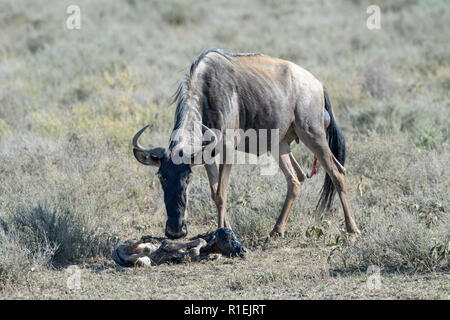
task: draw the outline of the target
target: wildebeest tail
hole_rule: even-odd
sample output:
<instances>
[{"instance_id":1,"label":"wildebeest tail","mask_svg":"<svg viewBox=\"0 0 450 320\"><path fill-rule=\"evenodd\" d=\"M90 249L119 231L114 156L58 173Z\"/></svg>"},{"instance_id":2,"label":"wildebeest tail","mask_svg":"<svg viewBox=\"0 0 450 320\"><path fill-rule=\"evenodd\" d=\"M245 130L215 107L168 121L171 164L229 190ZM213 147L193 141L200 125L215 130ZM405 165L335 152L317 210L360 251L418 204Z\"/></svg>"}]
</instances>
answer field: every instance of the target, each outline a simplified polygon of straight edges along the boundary
<instances>
[{"instance_id":1,"label":"wildebeest tail","mask_svg":"<svg viewBox=\"0 0 450 320\"><path fill-rule=\"evenodd\" d=\"M331 104L330 99L327 92L324 87L324 92L325 108L328 112L330 116L330 124L326 130L327 137L329 146L333 154L344 167L345 159L345 153L346 149L344 136L334 117ZM321 211L330 208L333 202L334 196L336 191L330 176L326 174L324 182L317 207Z\"/></svg>"}]
</instances>

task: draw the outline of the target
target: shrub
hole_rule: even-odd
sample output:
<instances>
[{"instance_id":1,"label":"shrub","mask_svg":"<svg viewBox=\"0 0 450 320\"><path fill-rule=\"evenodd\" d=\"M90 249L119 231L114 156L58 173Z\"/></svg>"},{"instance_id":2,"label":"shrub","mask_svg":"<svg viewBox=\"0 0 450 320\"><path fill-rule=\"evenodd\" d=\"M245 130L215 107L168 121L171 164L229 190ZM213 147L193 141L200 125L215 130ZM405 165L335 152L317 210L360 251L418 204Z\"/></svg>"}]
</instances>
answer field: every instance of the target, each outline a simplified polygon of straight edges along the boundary
<instances>
[{"instance_id":1,"label":"shrub","mask_svg":"<svg viewBox=\"0 0 450 320\"><path fill-rule=\"evenodd\" d=\"M372 97L379 99L384 99L390 97L392 93L395 89L396 84L393 78L393 74L389 66L384 63L379 62L371 64L365 71L364 74L365 81L364 84L364 88L369 91Z\"/></svg>"},{"instance_id":2,"label":"shrub","mask_svg":"<svg viewBox=\"0 0 450 320\"><path fill-rule=\"evenodd\" d=\"M194 6L184 0L178 0L170 4L170 8L165 12L164 17L167 22L173 25L184 25L189 21L196 20L197 16L193 8Z\"/></svg>"},{"instance_id":3,"label":"shrub","mask_svg":"<svg viewBox=\"0 0 450 320\"><path fill-rule=\"evenodd\" d=\"M256 210L242 209L237 213L233 213L231 216L231 222L233 229L237 236L243 244L247 246L252 247L259 245L267 238L269 234L272 229L275 222L276 221L272 215L268 215L263 212L259 212ZM273 212L279 211L279 207L274 207L276 208L271 208Z\"/></svg>"},{"instance_id":4,"label":"shrub","mask_svg":"<svg viewBox=\"0 0 450 320\"><path fill-rule=\"evenodd\" d=\"M9 283L19 281L25 277L30 272L35 269L39 269L48 267L56 248L51 247L48 243L44 243L34 250L30 250L24 243L24 234L12 229L6 231L0 226L0 286Z\"/></svg>"},{"instance_id":5,"label":"shrub","mask_svg":"<svg viewBox=\"0 0 450 320\"><path fill-rule=\"evenodd\" d=\"M11 213L6 224L10 228L16 231L21 237L22 243L31 253L36 254L43 248L49 247L54 248L54 253L52 257L52 262L56 264L62 264L82 262L88 258L109 254L112 247L108 237L104 235L97 234L95 229L90 224L87 216L79 213L70 211L66 208L60 208L46 204L40 204L36 207L21 207Z\"/></svg>"},{"instance_id":6,"label":"shrub","mask_svg":"<svg viewBox=\"0 0 450 320\"><path fill-rule=\"evenodd\" d=\"M428 271L449 270L450 264L450 234L447 230L440 233L434 232L428 228L414 215L404 212L391 215L385 214L367 215L359 219L362 235L353 243L342 241L337 243L330 255L330 262L333 268L347 271L356 269L365 271L371 265L375 265L386 271Z\"/></svg>"}]
</instances>

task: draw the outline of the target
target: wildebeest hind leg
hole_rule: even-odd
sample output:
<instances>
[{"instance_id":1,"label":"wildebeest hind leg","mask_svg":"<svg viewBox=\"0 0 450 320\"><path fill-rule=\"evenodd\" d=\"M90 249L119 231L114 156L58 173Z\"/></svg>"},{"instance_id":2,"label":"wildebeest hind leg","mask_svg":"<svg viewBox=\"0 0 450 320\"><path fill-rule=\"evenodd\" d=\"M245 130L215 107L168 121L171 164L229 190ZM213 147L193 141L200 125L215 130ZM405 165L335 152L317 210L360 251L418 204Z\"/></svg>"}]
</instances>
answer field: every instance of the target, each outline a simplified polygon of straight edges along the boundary
<instances>
[{"instance_id":1,"label":"wildebeest hind leg","mask_svg":"<svg viewBox=\"0 0 450 320\"><path fill-rule=\"evenodd\" d=\"M291 163L295 170L297 175L298 180L302 183L306 180L306 175L303 171L300 166L297 162L292 153L289 153Z\"/></svg>"},{"instance_id":2,"label":"wildebeest hind leg","mask_svg":"<svg viewBox=\"0 0 450 320\"><path fill-rule=\"evenodd\" d=\"M347 232L352 233L359 233L349 202L347 202L345 176L345 170L339 163L339 168L335 163L336 161L329 147L326 137L325 131L316 130L306 131L298 130L298 134L303 143L313 152L326 172L330 177L335 188L340 198L344 213Z\"/></svg>"},{"instance_id":3,"label":"wildebeest hind leg","mask_svg":"<svg viewBox=\"0 0 450 320\"><path fill-rule=\"evenodd\" d=\"M275 238L284 235L289 214L295 201L297 197L302 183L305 179L305 176L303 172L290 151L290 146L286 143L282 143L280 146L280 155L279 164L280 168L285 176L287 184L287 193L283 207L279 217L270 235L271 238Z\"/></svg>"}]
</instances>

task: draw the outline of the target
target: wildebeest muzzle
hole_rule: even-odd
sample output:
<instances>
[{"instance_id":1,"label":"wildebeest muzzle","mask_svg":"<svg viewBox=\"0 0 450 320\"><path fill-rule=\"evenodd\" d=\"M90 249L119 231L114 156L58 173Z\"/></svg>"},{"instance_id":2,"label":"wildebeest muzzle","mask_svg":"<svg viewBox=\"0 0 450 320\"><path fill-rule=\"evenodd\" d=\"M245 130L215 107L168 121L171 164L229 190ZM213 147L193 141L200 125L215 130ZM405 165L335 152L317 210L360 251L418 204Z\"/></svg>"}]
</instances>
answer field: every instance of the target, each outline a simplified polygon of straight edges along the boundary
<instances>
[{"instance_id":1,"label":"wildebeest muzzle","mask_svg":"<svg viewBox=\"0 0 450 320\"><path fill-rule=\"evenodd\" d=\"M171 239L176 239L184 237L188 234L188 231L187 226L184 220L177 220L169 218L166 223L165 233L166 237L167 237Z\"/></svg>"}]
</instances>

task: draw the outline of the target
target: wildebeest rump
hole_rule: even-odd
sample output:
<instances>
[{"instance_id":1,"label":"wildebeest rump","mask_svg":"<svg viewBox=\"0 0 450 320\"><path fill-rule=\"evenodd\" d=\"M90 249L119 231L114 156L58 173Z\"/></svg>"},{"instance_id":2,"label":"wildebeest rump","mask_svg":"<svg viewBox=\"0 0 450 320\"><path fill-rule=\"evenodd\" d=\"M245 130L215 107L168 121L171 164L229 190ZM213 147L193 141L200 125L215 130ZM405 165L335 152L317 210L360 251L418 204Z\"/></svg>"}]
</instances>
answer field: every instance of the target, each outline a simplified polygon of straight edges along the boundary
<instances>
[{"instance_id":1,"label":"wildebeest rump","mask_svg":"<svg viewBox=\"0 0 450 320\"><path fill-rule=\"evenodd\" d=\"M133 139L133 151L137 160L146 165L153 165L159 168L157 173L161 181L168 218L166 224L166 236L173 238L184 237L187 233L185 214L193 164L175 164L173 155L185 152L197 135L212 129L217 132L211 142L214 147L221 146L222 154L236 147L235 142L224 139L226 130L271 129L279 129L279 166L287 181L287 195L280 215L272 231L270 236L282 236L285 230L288 216L306 176L291 153L290 146L292 141L301 141L312 151L327 172L318 205L319 209L330 208L336 190L339 195L344 212L347 231L351 233L359 232L346 196L345 177L345 140L334 116L328 95L324 87L312 74L291 62L259 54L235 54L219 49L211 49L200 54L193 62L186 80L181 83L176 95L177 108L175 114L175 122L168 148L146 149L139 145L138 138L147 127L140 130ZM232 164L225 161L219 165L208 163L204 164L209 178L212 198L216 204L218 211L218 227L232 228L226 216L226 205L229 177ZM324 130L324 110L328 111L330 118L330 125ZM269 131L266 145L270 147L271 136ZM199 144L196 149L202 151L206 146ZM269 151L256 149L256 154ZM246 148L246 152L251 152L251 148Z\"/></svg>"}]
</instances>

